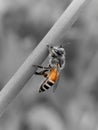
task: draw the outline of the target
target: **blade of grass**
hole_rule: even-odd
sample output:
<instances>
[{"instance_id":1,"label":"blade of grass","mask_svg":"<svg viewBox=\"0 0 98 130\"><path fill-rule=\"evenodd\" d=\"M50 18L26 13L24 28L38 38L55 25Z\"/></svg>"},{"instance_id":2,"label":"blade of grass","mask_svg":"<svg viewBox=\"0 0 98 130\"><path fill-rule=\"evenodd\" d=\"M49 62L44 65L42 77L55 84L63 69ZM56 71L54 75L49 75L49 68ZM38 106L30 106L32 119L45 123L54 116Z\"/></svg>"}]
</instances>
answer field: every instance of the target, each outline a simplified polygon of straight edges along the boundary
<instances>
[{"instance_id":1,"label":"blade of grass","mask_svg":"<svg viewBox=\"0 0 98 130\"><path fill-rule=\"evenodd\" d=\"M48 54L47 48L46 45L47 43L53 45L56 43L57 39L59 39L62 33L68 30L77 19L80 14L81 10L83 10L85 6L86 5L87 5L90 0L73 0L72 2L62 15L54 25L44 38L34 50L31 54L26 60L23 64L14 75L5 86L1 91L0 94L0 114L1 116L6 109L8 105L17 95L26 83L31 77L34 73L36 69L31 66L34 64L40 64L44 61ZM58 44L60 44L59 42Z\"/></svg>"}]
</instances>

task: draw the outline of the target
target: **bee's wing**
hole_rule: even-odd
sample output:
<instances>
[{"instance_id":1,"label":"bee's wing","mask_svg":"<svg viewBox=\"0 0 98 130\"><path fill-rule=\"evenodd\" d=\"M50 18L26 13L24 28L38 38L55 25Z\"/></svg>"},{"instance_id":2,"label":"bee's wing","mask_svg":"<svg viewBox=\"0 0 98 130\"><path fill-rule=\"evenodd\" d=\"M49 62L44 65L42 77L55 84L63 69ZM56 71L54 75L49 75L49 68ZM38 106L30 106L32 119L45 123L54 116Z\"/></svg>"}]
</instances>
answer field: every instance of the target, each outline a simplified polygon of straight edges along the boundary
<instances>
[{"instance_id":1,"label":"bee's wing","mask_svg":"<svg viewBox=\"0 0 98 130\"><path fill-rule=\"evenodd\" d=\"M60 74L58 78L58 79L54 85L53 88L53 92L55 92L58 86L58 84L60 80Z\"/></svg>"}]
</instances>

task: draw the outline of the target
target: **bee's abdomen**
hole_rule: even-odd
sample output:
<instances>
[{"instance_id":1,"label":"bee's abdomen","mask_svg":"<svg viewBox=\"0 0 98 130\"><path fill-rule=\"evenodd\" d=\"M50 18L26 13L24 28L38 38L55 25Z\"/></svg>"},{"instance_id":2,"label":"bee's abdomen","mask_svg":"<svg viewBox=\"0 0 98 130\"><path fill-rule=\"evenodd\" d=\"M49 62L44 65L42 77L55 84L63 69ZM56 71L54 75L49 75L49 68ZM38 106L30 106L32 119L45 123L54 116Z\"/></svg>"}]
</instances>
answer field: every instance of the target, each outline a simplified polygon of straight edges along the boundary
<instances>
[{"instance_id":1,"label":"bee's abdomen","mask_svg":"<svg viewBox=\"0 0 98 130\"><path fill-rule=\"evenodd\" d=\"M42 84L39 90L39 92L44 92L45 91L54 85L54 82L48 79L47 81Z\"/></svg>"},{"instance_id":2,"label":"bee's abdomen","mask_svg":"<svg viewBox=\"0 0 98 130\"><path fill-rule=\"evenodd\" d=\"M50 87L51 86L55 83L51 80L48 80L47 83Z\"/></svg>"}]
</instances>

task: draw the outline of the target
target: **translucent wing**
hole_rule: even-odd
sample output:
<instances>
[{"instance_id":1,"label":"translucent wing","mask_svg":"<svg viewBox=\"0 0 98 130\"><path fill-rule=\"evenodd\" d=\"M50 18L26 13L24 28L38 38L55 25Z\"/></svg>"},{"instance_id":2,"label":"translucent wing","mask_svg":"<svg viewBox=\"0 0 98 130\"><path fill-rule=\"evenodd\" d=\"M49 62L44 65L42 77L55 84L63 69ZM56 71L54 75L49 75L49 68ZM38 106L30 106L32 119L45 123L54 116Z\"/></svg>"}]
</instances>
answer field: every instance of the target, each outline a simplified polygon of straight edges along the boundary
<instances>
[{"instance_id":1,"label":"translucent wing","mask_svg":"<svg viewBox=\"0 0 98 130\"><path fill-rule=\"evenodd\" d=\"M55 92L58 86L60 79L60 74L58 78L58 79L54 85L53 88L53 92Z\"/></svg>"}]
</instances>

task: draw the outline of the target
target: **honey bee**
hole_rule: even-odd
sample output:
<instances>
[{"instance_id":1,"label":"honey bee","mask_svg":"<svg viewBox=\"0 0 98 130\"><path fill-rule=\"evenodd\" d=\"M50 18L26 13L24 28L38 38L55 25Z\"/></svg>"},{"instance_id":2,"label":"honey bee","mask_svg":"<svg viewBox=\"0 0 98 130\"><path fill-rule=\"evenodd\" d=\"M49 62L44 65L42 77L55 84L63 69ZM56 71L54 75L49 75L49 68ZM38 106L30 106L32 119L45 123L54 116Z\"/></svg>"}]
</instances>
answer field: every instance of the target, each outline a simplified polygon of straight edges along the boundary
<instances>
[{"instance_id":1,"label":"honey bee","mask_svg":"<svg viewBox=\"0 0 98 130\"><path fill-rule=\"evenodd\" d=\"M65 51L63 47L61 46L51 46L47 45L49 53L49 65L46 67L45 67L38 65L33 65L33 66L38 68L43 69L42 71L38 72L36 70L35 74L38 75L44 76L46 78L45 80L41 85L39 91L40 92L38 93L43 92L50 88L51 87L53 87L53 91L56 89L57 85L56 85L59 79L61 70L64 68L65 64ZM49 71L48 73L46 72Z\"/></svg>"}]
</instances>

